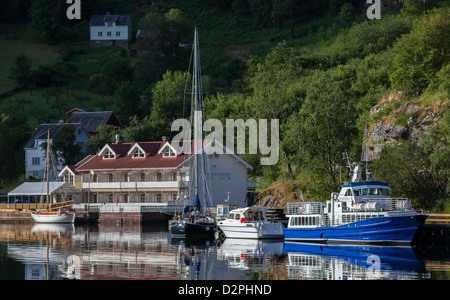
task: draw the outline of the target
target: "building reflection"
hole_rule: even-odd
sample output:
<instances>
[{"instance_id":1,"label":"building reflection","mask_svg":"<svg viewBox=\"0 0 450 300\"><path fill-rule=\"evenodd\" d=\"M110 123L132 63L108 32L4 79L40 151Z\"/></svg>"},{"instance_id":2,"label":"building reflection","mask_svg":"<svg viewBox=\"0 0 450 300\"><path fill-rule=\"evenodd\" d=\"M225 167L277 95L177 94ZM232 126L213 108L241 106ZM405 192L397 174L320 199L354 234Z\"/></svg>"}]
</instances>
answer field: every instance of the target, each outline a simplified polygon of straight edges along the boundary
<instances>
[{"instance_id":1,"label":"building reflection","mask_svg":"<svg viewBox=\"0 0 450 300\"><path fill-rule=\"evenodd\" d=\"M1 224L0 230L0 243L6 246L8 257L25 266L25 279L77 279L90 280L113 279L184 279L188 280L267 279L277 280L304 279L348 280L357 279L419 279L430 278L429 268L443 268L436 260L427 260L422 257L418 260L414 249L410 247L381 247L326 245L317 245L286 243L282 240L272 241L236 239L226 239L223 243L210 240L173 239L166 226L114 225L83 226L63 225L12 225Z\"/></svg>"}]
</instances>

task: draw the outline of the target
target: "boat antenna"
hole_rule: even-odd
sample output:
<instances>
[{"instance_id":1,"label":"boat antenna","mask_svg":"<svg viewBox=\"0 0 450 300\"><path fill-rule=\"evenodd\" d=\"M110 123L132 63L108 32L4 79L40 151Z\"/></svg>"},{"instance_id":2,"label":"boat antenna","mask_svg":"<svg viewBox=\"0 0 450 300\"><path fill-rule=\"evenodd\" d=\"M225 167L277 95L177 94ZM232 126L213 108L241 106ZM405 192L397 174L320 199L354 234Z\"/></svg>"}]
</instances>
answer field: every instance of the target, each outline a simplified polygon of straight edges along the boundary
<instances>
[{"instance_id":1,"label":"boat antenna","mask_svg":"<svg viewBox=\"0 0 450 300\"><path fill-rule=\"evenodd\" d=\"M347 152L343 152L342 154L343 156L343 160L346 160L346 166L349 170L349 176L352 177L352 174L353 172L351 168L351 164L350 161L351 157L349 157Z\"/></svg>"}]
</instances>

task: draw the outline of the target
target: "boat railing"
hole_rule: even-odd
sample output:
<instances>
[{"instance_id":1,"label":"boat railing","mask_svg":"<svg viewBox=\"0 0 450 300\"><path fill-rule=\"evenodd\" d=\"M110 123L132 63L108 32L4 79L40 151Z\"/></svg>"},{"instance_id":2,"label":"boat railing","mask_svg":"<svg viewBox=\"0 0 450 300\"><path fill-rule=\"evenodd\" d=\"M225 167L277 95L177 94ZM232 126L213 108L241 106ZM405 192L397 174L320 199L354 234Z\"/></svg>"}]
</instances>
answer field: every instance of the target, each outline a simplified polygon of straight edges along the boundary
<instances>
[{"instance_id":1,"label":"boat railing","mask_svg":"<svg viewBox=\"0 0 450 300\"><path fill-rule=\"evenodd\" d=\"M323 212L324 204L325 203L321 202L299 201L301 202L287 202L285 206L285 214L288 215L301 215L322 214Z\"/></svg>"},{"instance_id":2,"label":"boat railing","mask_svg":"<svg viewBox=\"0 0 450 300\"><path fill-rule=\"evenodd\" d=\"M362 202L356 203L353 207L353 211L408 211L412 209L411 201L407 198L362 198Z\"/></svg>"}]
</instances>

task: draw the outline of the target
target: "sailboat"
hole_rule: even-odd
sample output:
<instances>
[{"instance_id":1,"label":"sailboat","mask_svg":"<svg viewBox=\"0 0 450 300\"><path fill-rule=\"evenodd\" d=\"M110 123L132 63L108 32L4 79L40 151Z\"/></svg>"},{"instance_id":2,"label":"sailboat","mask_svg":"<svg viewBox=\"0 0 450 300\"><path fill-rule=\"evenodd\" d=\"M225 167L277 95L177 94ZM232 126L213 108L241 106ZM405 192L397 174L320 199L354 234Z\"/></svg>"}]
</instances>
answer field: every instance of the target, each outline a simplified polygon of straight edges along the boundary
<instances>
[{"instance_id":1,"label":"sailboat","mask_svg":"<svg viewBox=\"0 0 450 300\"><path fill-rule=\"evenodd\" d=\"M194 135L194 142L201 150L194 153L194 161L191 165L190 180L191 186L190 197L194 199L193 206L194 210L189 217L183 218L180 215L179 219L171 224L170 229L172 236L177 237L213 237L216 230L215 220L208 215L206 208L202 206L202 200L206 206L207 200L206 194L205 161L203 139L202 131ZM200 63L198 33L196 27L194 33L193 62L193 74L191 106L193 109L193 116L200 116L200 120L196 119L194 122L201 121L201 113L202 91L201 86ZM203 184L203 195L200 195L200 185Z\"/></svg>"},{"instance_id":2,"label":"sailboat","mask_svg":"<svg viewBox=\"0 0 450 300\"><path fill-rule=\"evenodd\" d=\"M47 142L46 165L46 181L47 185L46 198L47 206L45 211L40 211L36 213L31 213L32 217L36 223L74 223L75 219L75 212L68 213L60 210L68 205L60 205L56 207L50 208L49 181L49 162L50 158L49 155L50 151L49 142L50 141L49 136L50 134L48 130L47 138Z\"/></svg>"}]
</instances>

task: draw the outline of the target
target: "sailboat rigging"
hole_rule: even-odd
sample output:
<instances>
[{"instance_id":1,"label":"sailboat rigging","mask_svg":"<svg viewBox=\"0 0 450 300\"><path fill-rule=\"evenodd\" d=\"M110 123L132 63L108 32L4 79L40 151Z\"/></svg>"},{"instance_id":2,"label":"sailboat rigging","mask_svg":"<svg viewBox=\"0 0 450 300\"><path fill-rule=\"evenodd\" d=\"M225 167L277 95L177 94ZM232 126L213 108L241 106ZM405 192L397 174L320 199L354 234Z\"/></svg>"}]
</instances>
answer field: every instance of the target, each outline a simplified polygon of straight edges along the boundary
<instances>
[{"instance_id":1,"label":"sailboat rigging","mask_svg":"<svg viewBox=\"0 0 450 300\"><path fill-rule=\"evenodd\" d=\"M191 166L190 186L189 197L193 200L194 210L188 218L178 220L171 224L170 228L171 232L174 237L188 237L193 236L197 237L201 236L212 237L216 231L216 227L214 219L208 216L207 204L208 200L207 196L208 190L206 179L206 173L203 136L201 128L202 118L202 90L198 32L195 27L194 36L193 59L193 76L192 85L191 108L191 119L194 123L194 138L193 142L194 156L193 164ZM198 182L201 178L202 182Z\"/></svg>"},{"instance_id":2,"label":"sailboat rigging","mask_svg":"<svg viewBox=\"0 0 450 300\"><path fill-rule=\"evenodd\" d=\"M62 205L51 207L50 198L49 164L50 156L50 133L48 130L47 135L47 141L46 164L46 210L30 214L36 223L74 223L75 219L75 212L61 211L61 208L74 204L65 202L63 203L67 205Z\"/></svg>"}]
</instances>

